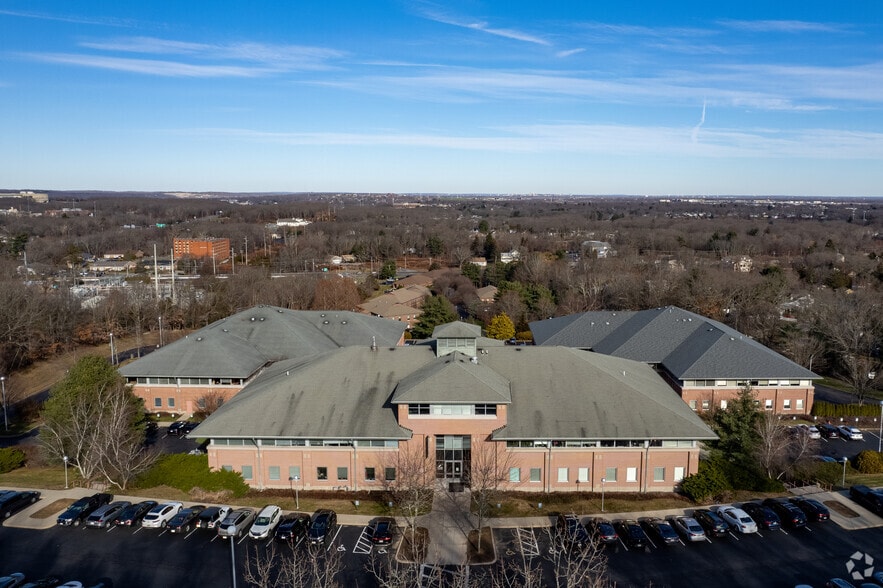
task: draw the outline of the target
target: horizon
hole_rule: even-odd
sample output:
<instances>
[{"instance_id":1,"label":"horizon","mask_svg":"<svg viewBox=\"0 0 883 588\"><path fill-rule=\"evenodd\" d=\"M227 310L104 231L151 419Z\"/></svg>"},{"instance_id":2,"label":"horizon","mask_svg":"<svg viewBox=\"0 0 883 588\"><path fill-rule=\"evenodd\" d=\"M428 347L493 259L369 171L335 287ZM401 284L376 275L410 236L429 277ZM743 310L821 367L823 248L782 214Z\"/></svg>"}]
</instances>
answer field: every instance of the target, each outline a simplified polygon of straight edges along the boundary
<instances>
[{"instance_id":1,"label":"horizon","mask_svg":"<svg viewBox=\"0 0 883 588\"><path fill-rule=\"evenodd\" d=\"M9 0L0 9L5 33L0 41L0 118L7 130L0 142L6 184L46 191L241 193L342 193L511 196L740 197L877 198L883 185L883 34L883 5L873 2L719 6L687 1L668 3L663 11L647 0L624 5L537 5L527 2L390 0L367 3L339 0L295 4L216 2L115 5L89 0L79 2Z\"/></svg>"}]
</instances>

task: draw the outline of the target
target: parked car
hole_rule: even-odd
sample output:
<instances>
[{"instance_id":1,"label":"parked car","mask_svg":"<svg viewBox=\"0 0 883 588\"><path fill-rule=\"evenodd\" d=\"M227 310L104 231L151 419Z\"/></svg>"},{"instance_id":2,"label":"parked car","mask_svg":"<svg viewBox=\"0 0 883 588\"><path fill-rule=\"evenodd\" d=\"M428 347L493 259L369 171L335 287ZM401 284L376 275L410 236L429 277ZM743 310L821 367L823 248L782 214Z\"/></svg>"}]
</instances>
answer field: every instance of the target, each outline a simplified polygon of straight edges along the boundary
<instances>
[{"instance_id":1,"label":"parked car","mask_svg":"<svg viewBox=\"0 0 883 588\"><path fill-rule=\"evenodd\" d=\"M821 424L816 426L819 431L822 438L831 439L836 439L840 437L838 428L832 425L828 424Z\"/></svg>"},{"instance_id":2,"label":"parked car","mask_svg":"<svg viewBox=\"0 0 883 588\"><path fill-rule=\"evenodd\" d=\"M107 528L117 519L124 509L132 504L128 501L116 501L100 507L94 511L87 517L85 523L87 527L96 528Z\"/></svg>"},{"instance_id":3,"label":"parked car","mask_svg":"<svg viewBox=\"0 0 883 588\"><path fill-rule=\"evenodd\" d=\"M730 525L732 529L736 530L743 534L757 533L758 529L757 525L753 519L743 510L737 507L724 505L716 508L716 512Z\"/></svg>"},{"instance_id":4,"label":"parked car","mask_svg":"<svg viewBox=\"0 0 883 588\"><path fill-rule=\"evenodd\" d=\"M838 578L832 578L825 584L826 588L856 588L852 583L842 579Z\"/></svg>"},{"instance_id":5,"label":"parked car","mask_svg":"<svg viewBox=\"0 0 883 588\"><path fill-rule=\"evenodd\" d=\"M24 491L22 492L13 492L0 497L0 520L8 518L13 514L26 507L37 502L40 497L40 492L36 491Z\"/></svg>"},{"instance_id":6,"label":"parked car","mask_svg":"<svg viewBox=\"0 0 883 588\"><path fill-rule=\"evenodd\" d=\"M57 524L64 526L77 526L81 524L85 518L98 508L112 501L113 495L105 493L99 493L91 496L82 498L76 501L67 508L57 519Z\"/></svg>"},{"instance_id":7,"label":"parked car","mask_svg":"<svg viewBox=\"0 0 883 588\"><path fill-rule=\"evenodd\" d=\"M59 578L52 575L32 581L30 581L20 586L19 588L55 588L63 581Z\"/></svg>"},{"instance_id":8,"label":"parked car","mask_svg":"<svg viewBox=\"0 0 883 588\"><path fill-rule=\"evenodd\" d=\"M168 426L168 434L174 436L183 436L188 434L194 430L198 424L191 421L175 421Z\"/></svg>"},{"instance_id":9,"label":"parked car","mask_svg":"<svg viewBox=\"0 0 883 588\"><path fill-rule=\"evenodd\" d=\"M328 538L332 536L337 526L337 515L333 510L327 509L320 509L313 513L308 533L308 538L311 544L315 544L324 543Z\"/></svg>"},{"instance_id":10,"label":"parked car","mask_svg":"<svg viewBox=\"0 0 883 588\"><path fill-rule=\"evenodd\" d=\"M223 539L232 538L239 538L244 534L254 520L255 512L252 508L240 508L230 512L217 526L217 535Z\"/></svg>"},{"instance_id":11,"label":"parked car","mask_svg":"<svg viewBox=\"0 0 883 588\"><path fill-rule=\"evenodd\" d=\"M203 505L195 505L190 507L182 509L169 520L168 527L170 533L188 533L192 529L196 528L196 520L206 507Z\"/></svg>"},{"instance_id":12,"label":"parked car","mask_svg":"<svg viewBox=\"0 0 883 588\"><path fill-rule=\"evenodd\" d=\"M850 488L849 495L856 502L871 511L878 515L883 516L883 491L873 490L867 486L863 485L855 485Z\"/></svg>"},{"instance_id":13,"label":"parked car","mask_svg":"<svg viewBox=\"0 0 883 588\"><path fill-rule=\"evenodd\" d=\"M23 573L14 573L7 576L0 577L0 588L14 588L19 586L24 582L26 578Z\"/></svg>"},{"instance_id":14,"label":"parked car","mask_svg":"<svg viewBox=\"0 0 883 588\"><path fill-rule=\"evenodd\" d=\"M648 518L639 518L639 522L649 536L654 536L664 543L679 543L680 539L678 534L669 522L659 518Z\"/></svg>"},{"instance_id":15,"label":"parked car","mask_svg":"<svg viewBox=\"0 0 883 588\"><path fill-rule=\"evenodd\" d=\"M778 514L769 507L757 502L747 502L742 504L741 508L756 522L759 527L769 530L777 530L781 528L781 520Z\"/></svg>"},{"instance_id":16,"label":"parked car","mask_svg":"<svg viewBox=\"0 0 883 588\"><path fill-rule=\"evenodd\" d=\"M588 521L586 527L590 534L602 543L609 544L618 542L619 538L616 530L611 522L605 519L597 518L593 518Z\"/></svg>"},{"instance_id":17,"label":"parked car","mask_svg":"<svg viewBox=\"0 0 883 588\"><path fill-rule=\"evenodd\" d=\"M370 522L367 533L372 543L378 545L387 545L392 543L396 528L396 521L391 517L379 517Z\"/></svg>"},{"instance_id":18,"label":"parked car","mask_svg":"<svg viewBox=\"0 0 883 588\"><path fill-rule=\"evenodd\" d=\"M643 548L647 545L648 539L647 535L636 520L628 519L622 519L614 522L614 526L620 538L628 547L637 548Z\"/></svg>"},{"instance_id":19,"label":"parked car","mask_svg":"<svg viewBox=\"0 0 883 588\"><path fill-rule=\"evenodd\" d=\"M122 511L114 522L119 526L134 526L139 524L144 517L150 510L158 505L157 501L147 500L130 505Z\"/></svg>"},{"instance_id":20,"label":"parked car","mask_svg":"<svg viewBox=\"0 0 883 588\"><path fill-rule=\"evenodd\" d=\"M703 528L694 518L684 515L680 516L672 515L666 519L672 526L678 534L688 541L702 541L707 539Z\"/></svg>"},{"instance_id":21,"label":"parked car","mask_svg":"<svg viewBox=\"0 0 883 588\"><path fill-rule=\"evenodd\" d=\"M215 529L220 522L230 513L231 508L227 506L210 506L200 513L195 523L197 528L210 529Z\"/></svg>"},{"instance_id":22,"label":"parked car","mask_svg":"<svg viewBox=\"0 0 883 588\"><path fill-rule=\"evenodd\" d=\"M788 500L803 511L809 521L818 522L825 521L830 519L830 514L829 509L817 500L804 497L795 497Z\"/></svg>"},{"instance_id":23,"label":"parked car","mask_svg":"<svg viewBox=\"0 0 883 588\"><path fill-rule=\"evenodd\" d=\"M718 514L707 509L695 509L692 514L693 518L703 527L707 535L719 537L726 535L729 531L729 526Z\"/></svg>"},{"instance_id":24,"label":"parked car","mask_svg":"<svg viewBox=\"0 0 883 588\"><path fill-rule=\"evenodd\" d=\"M144 517L141 524L145 528L165 528L173 517L183 508L183 504L179 502L171 502L159 504L149 511Z\"/></svg>"},{"instance_id":25,"label":"parked car","mask_svg":"<svg viewBox=\"0 0 883 588\"><path fill-rule=\"evenodd\" d=\"M774 511L780 518L783 524L793 528L804 527L807 521L806 516L800 508L790 502L778 500L773 498L769 498L763 501L763 505L768 507Z\"/></svg>"},{"instance_id":26,"label":"parked car","mask_svg":"<svg viewBox=\"0 0 883 588\"><path fill-rule=\"evenodd\" d=\"M310 516L303 513L296 513L284 516L275 530L275 539L295 543L299 542L306 534L310 524Z\"/></svg>"},{"instance_id":27,"label":"parked car","mask_svg":"<svg viewBox=\"0 0 883 588\"><path fill-rule=\"evenodd\" d=\"M840 436L846 439L853 440L863 440L863 435L862 431L855 427L851 426L839 426L838 429Z\"/></svg>"},{"instance_id":28,"label":"parked car","mask_svg":"<svg viewBox=\"0 0 883 588\"><path fill-rule=\"evenodd\" d=\"M556 533L558 538L567 546L571 548L581 549L588 546L591 538L588 532L581 522L578 516L574 514L558 514L556 520Z\"/></svg>"},{"instance_id":29,"label":"parked car","mask_svg":"<svg viewBox=\"0 0 883 588\"><path fill-rule=\"evenodd\" d=\"M249 531L249 537L252 539L266 539L271 537L276 527L280 522L282 514L281 508L275 505L268 505L261 509L256 518Z\"/></svg>"},{"instance_id":30,"label":"parked car","mask_svg":"<svg viewBox=\"0 0 883 588\"><path fill-rule=\"evenodd\" d=\"M811 439L820 439L821 435L819 429L814 425L801 424L803 425L799 425L803 433L807 435Z\"/></svg>"}]
</instances>

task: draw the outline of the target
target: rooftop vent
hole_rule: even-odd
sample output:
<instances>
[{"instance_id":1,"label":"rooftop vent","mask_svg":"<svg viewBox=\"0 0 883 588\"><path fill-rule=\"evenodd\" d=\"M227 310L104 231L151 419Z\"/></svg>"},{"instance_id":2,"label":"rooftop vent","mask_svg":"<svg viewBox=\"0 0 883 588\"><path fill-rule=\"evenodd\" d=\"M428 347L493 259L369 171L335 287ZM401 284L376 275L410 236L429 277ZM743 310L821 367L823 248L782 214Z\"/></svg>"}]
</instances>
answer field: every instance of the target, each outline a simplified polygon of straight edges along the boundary
<instances>
[{"instance_id":1,"label":"rooftop vent","mask_svg":"<svg viewBox=\"0 0 883 588\"><path fill-rule=\"evenodd\" d=\"M229 332L229 329L225 328L221 330L226 333L227 332Z\"/></svg>"},{"instance_id":2,"label":"rooftop vent","mask_svg":"<svg viewBox=\"0 0 883 588\"><path fill-rule=\"evenodd\" d=\"M330 323L330 321L326 320L324 320L323 323L324 324L326 325Z\"/></svg>"},{"instance_id":3,"label":"rooftop vent","mask_svg":"<svg viewBox=\"0 0 883 588\"><path fill-rule=\"evenodd\" d=\"M476 356L472 356L470 359L471 363L476 364L478 364L478 357Z\"/></svg>"},{"instance_id":4,"label":"rooftop vent","mask_svg":"<svg viewBox=\"0 0 883 588\"><path fill-rule=\"evenodd\" d=\"M255 317L251 317L250 320L251 321L253 321L251 322L255 321Z\"/></svg>"},{"instance_id":5,"label":"rooftop vent","mask_svg":"<svg viewBox=\"0 0 883 588\"><path fill-rule=\"evenodd\" d=\"M342 320L341 323L342 325L346 325L347 323L347 321L346 320Z\"/></svg>"},{"instance_id":6,"label":"rooftop vent","mask_svg":"<svg viewBox=\"0 0 883 588\"><path fill-rule=\"evenodd\" d=\"M199 336L201 337L196 337L196 341L201 342L199 341L203 341L203 337Z\"/></svg>"},{"instance_id":7,"label":"rooftop vent","mask_svg":"<svg viewBox=\"0 0 883 588\"><path fill-rule=\"evenodd\" d=\"M376 338L375 336L372 336L372 340L371 347L370 347L372 351L377 351Z\"/></svg>"},{"instance_id":8,"label":"rooftop vent","mask_svg":"<svg viewBox=\"0 0 883 588\"><path fill-rule=\"evenodd\" d=\"M261 318L258 320L263 321L265 320L265 317L259 317Z\"/></svg>"}]
</instances>

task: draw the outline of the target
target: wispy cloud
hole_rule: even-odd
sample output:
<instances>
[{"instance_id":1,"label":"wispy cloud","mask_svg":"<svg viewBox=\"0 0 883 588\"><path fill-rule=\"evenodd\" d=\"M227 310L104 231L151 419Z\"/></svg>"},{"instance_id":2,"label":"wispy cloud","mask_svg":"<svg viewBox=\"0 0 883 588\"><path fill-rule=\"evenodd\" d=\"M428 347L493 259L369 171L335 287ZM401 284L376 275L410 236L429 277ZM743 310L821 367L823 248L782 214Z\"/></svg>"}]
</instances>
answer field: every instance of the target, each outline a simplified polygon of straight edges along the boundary
<instances>
[{"instance_id":1,"label":"wispy cloud","mask_svg":"<svg viewBox=\"0 0 883 588\"><path fill-rule=\"evenodd\" d=\"M698 143L699 133L701 127L705 124L706 118L706 114L707 102L703 101L702 111L699 123L694 127L692 131L691 138L693 143Z\"/></svg>"},{"instance_id":2,"label":"wispy cloud","mask_svg":"<svg viewBox=\"0 0 883 588\"><path fill-rule=\"evenodd\" d=\"M734 20L725 19L717 21L719 25L730 28L750 32L760 32L793 33L822 32L826 33L837 32L842 32L845 28L841 25L793 20Z\"/></svg>"},{"instance_id":3,"label":"wispy cloud","mask_svg":"<svg viewBox=\"0 0 883 588\"><path fill-rule=\"evenodd\" d=\"M171 61L123 58L102 56L56 53L45 53L43 54L28 54L29 57L38 61L142 74L170 77L212 78L221 77L256 77L268 72L257 68L227 65L196 65Z\"/></svg>"},{"instance_id":4,"label":"wispy cloud","mask_svg":"<svg viewBox=\"0 0 883 588\"><path fill-rule=\"evenodd\" d=\"M440 23L467 29L514 40L546 46L552 45L549 41L536 35L513 29L495 27L484 21L468 19L464 17L453 16L437 7L424 4L417 7L422 17Z\"/></svg>"},{"instance_id":5,"label":"wispy cloud","mask_svg":"<svg viewBox=\"0 0 883 588\"><path fill-rule=\"evenodd\" d=\"M212 128L184 129L168 131L173 134L215 139L221 136L225 139L296 146L342 146L365 147L389 146L518 153L571 152L632 155L643 154L718 158L722 157L840 159L855 159L870 160L883 158L883 133L853 132L828 129L711 129L704 131L704 142L698 145L692 141L690 127L569 124L534 124L485 129L485 134L480 136L402 132L332 133L292 133L259 131L247 129Z\"/></svg>"},{"instance_id":6,"label":"wispy cloud","mask_svg":"<svg viewBox=\"0 0 883 588\"><path fill-rule=\"evenodd\" d=\"M123 27L130 28L135 26L135 22L128 19L121 19L110 17L87 17L72 15L66 15L37 12L0 9L0 15L10 16L24 18L64 22L76 24L82 24L102 26Z\"/></svg>"},{"instance_id":7,"label":"wispy cloud","mask_svg":"<svg viewBox=\"0 0 883 588\"><path fill-rule=\"evenodd\" d=\"M564 58L584 52L587 49L583 48L574 48L576 49L565 50L557 52L555 55L560 58Z\"/></svg>"}]
</instances>

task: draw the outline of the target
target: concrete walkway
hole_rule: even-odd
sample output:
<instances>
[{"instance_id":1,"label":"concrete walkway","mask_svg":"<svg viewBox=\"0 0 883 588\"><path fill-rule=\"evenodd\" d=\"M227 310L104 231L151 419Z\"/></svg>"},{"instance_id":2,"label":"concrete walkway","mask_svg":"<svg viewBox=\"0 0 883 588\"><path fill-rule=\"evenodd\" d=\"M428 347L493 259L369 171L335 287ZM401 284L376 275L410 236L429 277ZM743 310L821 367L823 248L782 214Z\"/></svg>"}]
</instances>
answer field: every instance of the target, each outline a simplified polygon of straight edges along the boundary
<instances>
[{"instance_id":1,"label":"concrete walkway","mask_svg":"<svg viewBox=\"0 0 883 588\"><path fill-rule=\"evenodd\" d=\"M436 490L431 512L416 518L416 525L427 528L429 535L429 548L426 559L426 564L439 565L461 565L466 563L468 533L478 526L478 517L471 513L471 495L468 491L458 492L451 492L447 490Z\"/></svg>"}]
</instances>

